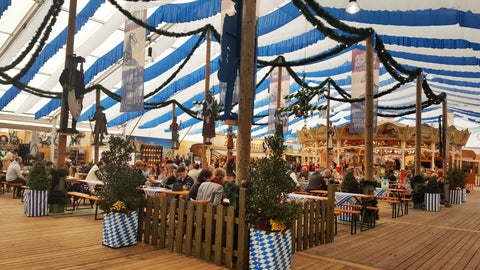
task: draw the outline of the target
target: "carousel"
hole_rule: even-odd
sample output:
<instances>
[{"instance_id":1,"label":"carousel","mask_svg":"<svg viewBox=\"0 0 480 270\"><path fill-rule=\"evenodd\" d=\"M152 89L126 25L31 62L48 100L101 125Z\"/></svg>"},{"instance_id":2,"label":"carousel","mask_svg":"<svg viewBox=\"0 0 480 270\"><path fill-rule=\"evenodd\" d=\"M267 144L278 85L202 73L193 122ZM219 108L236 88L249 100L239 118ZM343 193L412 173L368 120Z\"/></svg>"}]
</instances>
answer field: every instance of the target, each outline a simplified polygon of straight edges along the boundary
<instances>
[{"instance_id":1,"label":"carousel","mask_svg":"<svg viewBox=\"0 0 480 270\"><path fill-rule=\"evenodd\" d=\"M364 160L364 133L354 134L349 132L350 124L339 127L334 127L333 142L333 147L332 151L327 151L327 128L324 124L314 128L304 128L296 133L302 147L301 160L303 165L315 164L337 170L342 176L347 169L351 169L358 176L363 176ZM415 128L395 122L385 122L378 125L374 137L374 164L383 167L387 166L396 167L399 171L403 181L405 174L405 168L414 162L415 148ZM422 133L421 158L422 166L426 172L435 172L442 176L443 172L440 151L439 133L438 129L423 123L421 127ZM448 127L450 162L453 166L461 166L462 154L462 148L466 143L470 135L468 130L458 130L453 126Z\"/></svg>"}]
</instances>

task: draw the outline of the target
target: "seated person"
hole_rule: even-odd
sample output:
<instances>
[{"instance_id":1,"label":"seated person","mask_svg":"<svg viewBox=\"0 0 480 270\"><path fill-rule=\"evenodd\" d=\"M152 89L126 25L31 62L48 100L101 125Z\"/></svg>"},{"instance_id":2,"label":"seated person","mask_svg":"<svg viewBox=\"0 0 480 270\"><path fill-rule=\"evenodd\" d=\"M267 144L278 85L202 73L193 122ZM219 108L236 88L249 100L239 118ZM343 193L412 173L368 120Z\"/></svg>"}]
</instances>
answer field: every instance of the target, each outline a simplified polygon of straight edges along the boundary
<instances>
[{"instance_id":1,"label":"seated person","mask_svg":"<svg viewBox=\"0 0 480 270\"><path fill-rule=\"evenodd\" d=\"M202 201L209 200L212 205L218 205L222 203L223 197L223 189L222 182L226 175L225 171L220 168L216 168L213 173L213 178L208 182L206 182L200 185L197 196L197 200Z\"/></svg>"},{"instance_id":2,"label":"seated person","mask_svg":"<svg viewBox=\"0 0 480 270\"><path fill-rule=\"evenodd\" d=\"M300 178L297 180L304 182L302 181L307 181L309 179L309 175L308 168L306 167L302 167L301 173L300 174L298 178Z\"/></svg>"},{"instance_id":3,"label":"seated person","mask_svg":"<svg viewBox=\"0 0 480 270\"><path fill-rule=\"evenodd\" d=\"M90 166L85 164L85 162L81 161L83 162L80 162L79 174L80 173L86 173L88 174L91 168Z\"/></svg>"},{"instance_id":4,"label":"seated person","mask_svg":"<svg viewBox=\"0 0 480 270\"><path fill-rule=\"evenodd\" d=\"M329 169L325 169L324 171L323 178L326 183L332 183L333 180L334 182L334 178L331 174L331 170Z\"/></svg>"},{"instance_id":5,"label":"seated person","mask_svg":"<svg viewBox=\"0 0 480 270\"><path fill-rule=\"evenodd\" d=\"M193 168L188 171L188 175L192 177L194 179L195 183L198 179L199 174L201 171L199 170L200 166L198 163L194 163L191 165L189 166L193 166L191 167Z\"/></svg>"},{"instance_id":6,"label":"seated person","mask_svg":"<svg viewBox=\"0 0 480 270\"><path fill-rule=\"evenodd\" d=\"M50 161L46 161L45 166L47 173L47 175L50 175L51 169L52 169L54 164L53 163L53 162L49 160Z\"/></svg>"},{"instance_id":7,"label":"seated person","mask_svg":"<svg viewBox=\"0 0 480 270\"><path fill-rule=\"evenodd\" d=\"M26 184L26 180L22 173L21 169L21 165L23 161L24 160L20 157L16 157L10 164L7 170L6 177L6 181L9 183L20 183L24 185ZM18 191L17 196L21 196L21 189L17 189Z\"/></svg>"},{"instance_id":8,"label":"seated person","mask_svg":"<svg viewBox=\"0 0 480 270\"><path fill-rule=\"evenodd\" d=\"M155 184L155 180L153 176L149 176L147 172L145 171L146 165L142 160L137 160L135 163L135 168L144 176L146 181L145 180L145 185L150 186L153 184Z\"/></svg>"},{"instance_id":9,"label":"seated person","mask_svg":"<svg viewBox=\"0 0 480 270\"><path fill-rule=\"evenodd\" d=\"M172 163L166 165L161 177L164 186L172 188L170 186L177 182L177 172L176 165Z\"/></svg>"},{"instance_id":10,"label":"seated person","mask_svg":"<svg viewBox=\"0 0 480 270\"><path fill-rule=\"evenodd\" d=\"M77 167L75 166L70 166L69 169L69 176L67 177L72 178L77 178L77 179L79 178L79 174L77 172Z\"/></svg>"},{"instance_id":11,"label":"seated person","mask_svg":"<svg viewBox=\"0 0 480 270\"><path fill-rule=\"evenodd\" d=\"M325 179L320 174L320 170L316 170L312 176L310 178L307 189L308 191L315 190L327 190L327 185Z\"/></svg>"},{"instance_id":12,"label":"seated person","mask_svg":"<svg viewBox=\"0 0 480 270\"><path fill-rule=\"evenodd\" d=\"M177 169L177 175L179 176L178 181L182 183L185 189L186 188L188 191L193 186L194 182L193 178L190 176L186 174L186 167L182 166L181 166Z\"/></svg>"},{"instance_id":13,"label":"seated person","mask_svg":"<svg viewBox=\"0 0 480 270\"><path fill-rule=\"evenodd\" d=\"M92 167L85 179L85 180L90 181L103 181L103 175L99 169L105 167L106 164L105 163L103 160L99 160L97 164Z\"/></svg>"},{"instance_id":14,"label":"seated person","mask_svg":"<svg viewBox=\"0 0 480 270\"><path fill-rule=\"evenodd\" d=\"M211 171L207 169L203 169L199 174L197 180L190 189L189 193L187 197L187 201L190 201L188 200L192 199L196 200L197 198L198 190L201 184L210 180L212 176L212 172Z\"/></svg>"}]
</instances>

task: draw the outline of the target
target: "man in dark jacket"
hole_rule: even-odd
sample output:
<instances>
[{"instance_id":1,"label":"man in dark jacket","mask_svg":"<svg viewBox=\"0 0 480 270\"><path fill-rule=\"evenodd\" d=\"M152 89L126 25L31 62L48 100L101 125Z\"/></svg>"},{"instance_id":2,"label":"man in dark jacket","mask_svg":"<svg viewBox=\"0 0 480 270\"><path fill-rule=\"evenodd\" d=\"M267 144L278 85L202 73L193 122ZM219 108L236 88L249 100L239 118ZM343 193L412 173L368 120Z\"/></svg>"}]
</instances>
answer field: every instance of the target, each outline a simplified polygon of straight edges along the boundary
<instances>
[{"instance_id":1,"label":"man in dark jacket","mask_svg":"<svg viewBox=\"0 0 480 270\"><path fill-rule=\"evenodd\" d=\"M177 170L177 174L179 177L178 182L181 182L183 185L185 189L186 187L189 191L192 186L193 186L194 182L193 178L190 176L186 174L186 167L182 166L180 166Z\"/></svg>"},{"instance_id":2,"label":"man in dark jacket","mask_svg":"<svg viewBox=\"0 0 480 270\"><path fill-rule=\"evenodd\" d=\"M327 185L324 179L320 174L320 170L316 170L311 176L307 187L308 191L315 190L327 190Z\"/></svg>"}]
</instances>

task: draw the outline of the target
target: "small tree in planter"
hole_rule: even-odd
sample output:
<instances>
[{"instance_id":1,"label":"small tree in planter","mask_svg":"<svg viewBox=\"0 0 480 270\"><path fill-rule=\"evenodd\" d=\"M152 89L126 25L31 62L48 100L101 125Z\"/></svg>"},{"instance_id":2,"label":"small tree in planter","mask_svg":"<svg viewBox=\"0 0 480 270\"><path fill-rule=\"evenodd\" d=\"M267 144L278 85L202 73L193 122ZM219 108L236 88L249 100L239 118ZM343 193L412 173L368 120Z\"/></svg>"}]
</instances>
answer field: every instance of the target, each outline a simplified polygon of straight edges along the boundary
<instances>
[{"instance_id":1,"label":"small tree in planter","mask_svg":"<svg viewBox=\"0 0 480 270\"><path fill-rule=\"evenodd\" d=\"M270 153L267 157L251 163L250 177L251 181L248 190L248 195L246 199L246 219L249 225L253 227L250 231L250 264L251 268L258 264L260 260L268 260L272 265L273 269L290 269L291 261L291 228L300 211L300 205L295 203L286 203L286 195L294 191L296 186L288 174L288 168L282 159L282 154L284 150L283 138L276 136L270 136L265 139L264 148L265 153L270 148ZM259 253L265 254L266 251L270 255L260 257Z\"/></svg>"},{"instance_id":2,"label":"small tree in planter","mask_svg":"<svg viewBox=\"0 0 480 270\"><path fill-rule=\"evenodd\" d=\"M117 248L137 244L138 208L143 194L136 189L145 182L144 176L138 171L128 166L129 154L135 150L135 146L119 137L111 136L109 142L109 150L106 154L105 161L106 165L103 171L105 173L104 186L99 193L99 197L103 200L99 202L99 206L105 213L103 221L103 235L102 244L113 248Z\"/></svg>"},{"instance_id":3,"label":"small tree in planter","mask_svg":"<svg viewBox=\"0 0 480 270\"><path fill-rule=\"evenodd\" d=\"M342 192L351 193L362 193L362 191L358 182L352 172L348 172L344 177L344 178L342 182L341 187Z\"/></svg>"},{"instance_id":4,"label":"small tree in planter","mask_svg":"<svg viewBox=\"0 0 480 270\"><path fill-rule=\"evenodd\" d=\"M25 190L24 197L24 212L25 216L33 217L34 216L43 216L48 215L48 192L50 188L50 180L47 174L46 170L45 165L41 160L37 160L33 165L32 169L31 169L27 178L26 184L29 188Z\"/></svg>"},{"instance_id":5,"label":"small tree in planter","mask_svg":"<svg viewBox=\"0 0 480 270\"><path fill-rule=\"evenodd\" d=\"M436 212L440 211L440 202L441 200L440 196L441 190L438 182L436 177L432 177L428 182L425 188L424 200L425 202L425 210L428 211L436 211Z\"/></svg>"},{"instance_id":6,"label":"small tree in planter","mask_svg":"<svg viewBox=\"0 0 480 270\"><path fill-rule=\"evenodd\" d=\"M375 181L365 180L361 180L359 183L360 186L363 194L368 195L373 195L376 187L376 183Z\"/></svg>"},{"instance_id":7,"label":"small tree in planter","mask_svg":"<svg viewBox=\"0 0 480 270\"><path fill-rule=\"evenodd\" d=\"M425 180L421 175L417 175L410 179L410 184L413 190L412 193L412 199L414 206L414 208L421 209L424 201L425 185Z\"/></svg>"},{"instance_id":8,"label":"small tree in planter","mask_svg":"<svg viewBox=\"0 0 480 270\"><path fill-rule=\"evenodd\" d=\"M448 183L450 184L450 203L453 204L461 204L463 200L463 196L464 194L463 189L465 189L466 181L466 175L462 169L458 167L453 167L448 171L447 176Z\"/></svg>"}]
</instances>

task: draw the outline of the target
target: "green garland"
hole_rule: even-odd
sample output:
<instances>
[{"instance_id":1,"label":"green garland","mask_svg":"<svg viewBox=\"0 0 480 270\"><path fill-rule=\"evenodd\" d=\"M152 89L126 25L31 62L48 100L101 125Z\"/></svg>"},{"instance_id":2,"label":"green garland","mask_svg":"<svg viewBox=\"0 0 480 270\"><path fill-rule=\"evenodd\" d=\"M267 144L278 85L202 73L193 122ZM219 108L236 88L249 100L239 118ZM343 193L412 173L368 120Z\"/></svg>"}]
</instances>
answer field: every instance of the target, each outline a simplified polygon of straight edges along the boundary
<instances>
[{"instance_id":1,"label":"green garland","mask_svg":"<svg viewBox=\"0 0 480 270\"><path fill-rule=\"evenodd\" d=\"M208 29L211 30L214 37L217 41L220 41L220 35L216 29L212 25L208 24L203 27L184 33L170 32L157 29L154 27L147 24L133 16L131 13L124 9L114 0L108 0L111 4L115 6L119 11L129 19L134 22L138 25L141 26L150 31L156 33L160 35L174 37L182 37L189 36L200 33L204 32Z\"/></svg>"},{"instance_id":2,"label":"green garland","mask_svg":"<svg viewBox=\"0 0 480 270\"><path fill-rule=\"evenodd\" d=\"M35 61L37 56L39 55L51 32L51 29L54 24L63 4L64 0L54 0L51 6L46 15L25 49L23 50L21 54L16 57L12 62L12 63L4 67L0 67L0 71L7 71L13 68L19 64L31 51L34 46L37 42L43 31L44 33L37 48L32 55L28 63ZM27 69L24 71L25 68L20 71L20 73L25 73L29 70ZM49 25L47 26L48 21L50 21ZM26 67L30 65L27 63ZM19 77L20 79L23 75Z\"/></svg>"},{"instance_id":3,"label":"green garland","mask_svg":"<svg viewBox=\"0 0 480 270\"><path fill-rule=\"evenodd\" d=\"M43 20L40 26L34 35L25 49L11 64L4 67L0 68L1 73L0 74L1 77L6 78L6 80L0 80L0 84L13 84L14 81L17 81L25 75L31 67L38 57L42 50L52 31L52 27L56 22L57 17L60 11L63 4L63 0L55 0L49 10L46 16ZM20 70L18 74L12 77L3 72L11 69L17 65L20 61L24 60L25 56L29 53L37 41L39 36L42 34L43 30L45 30L41 38L37 47L24 67ZM49 20L50 22L46 28L45 27Z\"/></svg>"}]
</instances>

